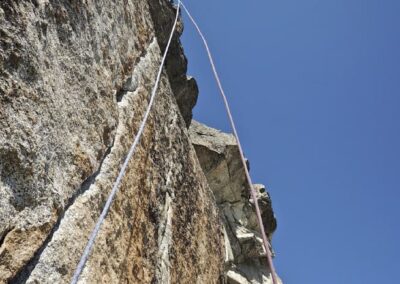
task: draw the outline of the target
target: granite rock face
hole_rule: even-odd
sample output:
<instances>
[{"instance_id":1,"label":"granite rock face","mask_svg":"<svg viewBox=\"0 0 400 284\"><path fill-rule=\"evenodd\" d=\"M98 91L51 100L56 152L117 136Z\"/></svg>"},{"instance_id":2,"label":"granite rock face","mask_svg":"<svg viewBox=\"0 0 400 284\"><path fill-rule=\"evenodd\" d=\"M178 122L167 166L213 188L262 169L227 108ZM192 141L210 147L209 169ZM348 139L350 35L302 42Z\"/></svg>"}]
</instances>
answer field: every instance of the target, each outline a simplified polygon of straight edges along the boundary
<instances>
[{"instance_id":1,"label":"granite rock face","mask_svg":"<svg viewBox=\"0 0 400 284\"><path fill-rule=\"evenodd\" d=\"M216 199L224 223L226 282L234 284L259 283L272 284L271 274L267 267L266 254L259 231L253 204L249 192L249 187L241 161L237 144L233 135L224 133L192 120L190 128L190 136L203 170ZM257 184L253 186L257 191L257 195L266 232L270 241L276 228L276 221L273 211L270 197L263 185Z\"/></svg>"},{"instance_id":2,"label":"granite rock face","mask_svg":"<svg viewBox=\"0 0 400 284\"><path fill-rule=\"evenodd\" d=\"M145 111L175 11L169 1L159 0L95 0L70 1L26 0L2 0L0 6L0 283L68 283L133 139ZM94 249L80 279L81 283L217 283L223 272L224 238L222 225L215 201L188 137L186 126L190 124L191 110L197 98L197 87L195 81L186 75L186 61L178 38L183 29L180 22L162 79L158 95L139 148L131 161L123 183L97 239Z\"/></svg>"},{"instance_id":3,"label":"granite rock face","mask_svg":"<svg viewBox=\"0 0 400 284\"><path fill-rule=\"evenodd\" d=\"M176 10L168 0L54 0L1 0L0 5L0 283L69 283L91 232L109 194L142 120L175 16ZM131 160L119 191L96 240L93 250L80 278L81 283L272 283L265 262L265 256L236 143L232 136L192 121L192 109L196 103L198 92L196 81L186 74L187 62L179 38L184 28L180 20L172 42L154 105L137 151ZM276 225L269 196L262 185L256 185L266 230L271 238Z\"/></svg>"}]
</instances>

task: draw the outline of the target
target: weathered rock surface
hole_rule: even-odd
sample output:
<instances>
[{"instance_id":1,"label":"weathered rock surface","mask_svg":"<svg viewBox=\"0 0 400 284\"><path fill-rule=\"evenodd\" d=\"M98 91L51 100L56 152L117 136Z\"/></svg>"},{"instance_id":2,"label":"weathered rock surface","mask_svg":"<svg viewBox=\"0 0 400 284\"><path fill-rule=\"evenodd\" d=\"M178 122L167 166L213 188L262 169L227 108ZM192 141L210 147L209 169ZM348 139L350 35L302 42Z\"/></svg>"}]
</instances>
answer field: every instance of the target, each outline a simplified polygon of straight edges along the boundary
<instances>
[{"instance_id":1,"label":"weathered rock surface","mask_svg":"<svg viewBox=\"0 0 400 284\"><path fill-rule=\"evenodd\" d=\"M184 54L182 46L180 43L178 38L183 30L183 26L179 25L180 33L174 35L174 39L171 44L170 50L166 62L167 73L170 83L172 89L181 112L187 126L189 126L192 118L192 110L197 101L198 89L196 81L191 77L186 75L187 69L187 60ZM154 28L161 49L163 53L168 40L168 38L175 16L175 12L168 8L170 4L167 1L151 0L149 2L150 9L154 23Z\"/></svg>"},{"instance_id":2,"label":"weathered rock surface","mask_svg":"<svg viewBox=\"0 0 400 284\"><path fill-rule=\"evenodd\" d=\"M0 283L69 283L91 232L103 207L147 107L150 94L176 12L168 0L83 0L79 1L59 0L1 0L0 5ZM166 63L156 100L139 147L130 163L119 192L101 229L92 252L80 279L81 283L271 283L270 274L266 266L265 255L237 146L234 137L193 121L188 133L198 92L195 80L187 75L187 63L179 38L184 26L179 22ZM271 239L276 223L269 196L262 185L256 185L266 231Z\"/></svg>"},{"instance_id":3,"label":"weathered rock surface","mask_svg":"<svg viewBox=\"0 0 400 284\"><path fill-rule=\"evenodd\" d=\"M267 268L266 255L262 242L253 206L253 202L249 195L249 187L245 175L236 141L233 135L224 133L192 120L190 128L190 136L197 153L198 158L212 190L214 194L224 222L226 278L228 283L242 284L249 283L263 283L268 284L272 283L271 274ZM271 240L276 227L276 220L272 209L271 200L263 185L253 185L257 191L258 199L266 232Z\"/></svg>"},{"instance_id":4,"label":"weathered rock surface","mask_svg":"<svg viewBox=\"0 0 400 284\"><path fill-rule=\"evenodd\" d=\"M159 0L74 1L22 0L2 0L0 7L0 283L68 283L86 243L88 236L98 217L144 113L165 43L165 37L169 32L174 11L169 1ZM222 225L213 195L202 172L186 130L197 95L197 87L194 80L186 76L186 61L176 35L158 93L158 96L139 148L131 162L123 183L97 239L94 249L81 277L81 283L217 283L223 273L224 239Z\"/></svg>"}]
</instances>

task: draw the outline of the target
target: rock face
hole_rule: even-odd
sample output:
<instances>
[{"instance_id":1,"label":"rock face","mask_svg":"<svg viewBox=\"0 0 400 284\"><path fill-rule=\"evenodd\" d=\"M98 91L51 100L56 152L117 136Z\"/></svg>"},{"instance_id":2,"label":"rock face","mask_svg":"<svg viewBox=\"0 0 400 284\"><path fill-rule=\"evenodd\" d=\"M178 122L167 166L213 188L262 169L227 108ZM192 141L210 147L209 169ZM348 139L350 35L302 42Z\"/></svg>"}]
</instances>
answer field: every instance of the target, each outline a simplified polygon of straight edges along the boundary
<instances>
[{"instance_id":1,"label":"rock face","mask_svg":"<svg viewBox=\"0 0 400 284\"><path fill-rule=\"evenodd\" d=\"M0 5L0 283L69 283L91 232L136 134L146 108L176 11L168 0L83 0L79 1L61 0L1 0ZM245 191L245 181L232 136L225 134L211 135L208 131L209 140L198 137L198 129L217 132L194 122L191 141L187 129L190 124L198 92L195 80L186 75L187 63L179 38L184 26L179 22L171 47L153 108L138 149L130 163L118 194L96 240L94 248L80 278L80 283L245 283L238 279L254 279L253 283L260 283L268 275L252 209ZM268 232L272 233L275 225L269 197L260 190Z\"/></svg>"},{"instance_id":2,"label":"rock face","mask_svg":"<svg viewBox=\"0 0 400 284\"><path fill-rule=\"evenodd\" d=\"M233 135L227 134L193 121L190 128L190 136L205 175L214 194L224 222L226 275L228 283L272 283L270 272L267 268L266 254L259 231L253 203L249 195L249 187L241 161L238 146ZM257 191L258 199L266 232L271 242L272 234L276 228L276 220L272 209L271 200L263 185L258 184L254 186Z\"/></svg>"},{"instance_id":3,"label":"rock face","mask_svg":"<svg viewBox=\"0 0 400 284\"><path fill-rule=\"evenodd\" d=\"M175 11L167 1L7 1L0 2L0 174L0 282L21 283L68 283L118 172L120 166L132 142L146 107L160 61L161 49L165 43L164 31L169 33ZM180 23L178 34L175 38L167 70L162 79L157 98L140 147L129 165L128 171L81 278L84 283L194 283L214 283L220 278L223 268L223 233L215 202L187 135L186 127L191 117L191 108L197 96L195 81L186 77L186 62L177 37L183 28ZM169 23L162 27L153 18L163 14L162 20ZM183 92L189 101L182 103Z\"/></svg>"}]
</instances>

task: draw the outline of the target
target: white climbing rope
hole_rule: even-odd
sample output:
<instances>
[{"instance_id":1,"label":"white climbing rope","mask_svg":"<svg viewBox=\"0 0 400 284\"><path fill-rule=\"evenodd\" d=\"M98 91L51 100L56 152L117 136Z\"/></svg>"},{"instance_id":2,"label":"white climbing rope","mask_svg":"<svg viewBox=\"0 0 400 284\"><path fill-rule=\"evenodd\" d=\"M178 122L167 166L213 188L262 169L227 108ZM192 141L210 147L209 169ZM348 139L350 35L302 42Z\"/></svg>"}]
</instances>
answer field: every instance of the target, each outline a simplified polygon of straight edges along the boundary
<instances>
[{"instance_id":1,"label":"white climbing rope","mask_svg":"<svg viewBox=\"0 0 400 284\"><path fill-rule=\"evenodd\" d=\"M272 255L270 249L270 245L268 240L266 236L260 211L256 194L246 163L242 148L236 128L230 108L218 74L207 42L201 30L196 22L182 1L181 3L182 7L195 27L201 38L206 49L215 79L224 102L225 106L230 122L233 132L237 142L241 158L242 163L244 168L247 180L249 184L251 197L254 202L256 214L262 237L264 245L266 251L269 268L271 272L273 284L278 284L277 276L275 270L272 259Z\"/></svg>"},{"instance_id":2,"label":"white climbing rope","mask_svg":"<svg viewBox=\"0 0 400 284\"><path fill-rule=\"evenodd\" d=\"M77 283L85 265L91 252L93 248L94 243L98 233L108 213L113 200L115 196L119 189L120 184L125 174L128 164L136 149L142 135L151 110L157 91L163 68L166 58L172 39L178 21L181 2L182 1L178 1L176 8L176 15L175 19L169 38L168 42L163 55L156 79L155 84L152 91L150 100L142 122L127 156L124 162L117 178L110 194L108 198L101 214L99 217L94 229L91 233L89 240L82 255L79 263L75 271L72 279L70 284L75 284Z\"/></svg>"}]
</instances>

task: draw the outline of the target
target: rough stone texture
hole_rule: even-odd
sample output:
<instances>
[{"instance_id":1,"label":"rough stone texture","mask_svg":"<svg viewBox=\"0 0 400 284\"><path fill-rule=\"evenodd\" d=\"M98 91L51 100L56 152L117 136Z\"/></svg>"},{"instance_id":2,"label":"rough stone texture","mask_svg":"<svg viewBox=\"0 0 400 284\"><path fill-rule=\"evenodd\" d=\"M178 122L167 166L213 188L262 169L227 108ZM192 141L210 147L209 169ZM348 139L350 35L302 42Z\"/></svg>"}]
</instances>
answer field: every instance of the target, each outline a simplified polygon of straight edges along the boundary
<instances>
[{"instance_id":1,"label":"rough stone texture","mask_svg":"<svg viewBox=\"0 0 400 284\"><path fill-rule=\"evenodd\" d=\"M268 284L272 283L271 274L267 268L266 255L260 234L252 201L249 195L248 185L236 141L233 135L224 133L192 120L190 128L190 136L199 160L210 186L214 193L224 221L225 249L226 281L233 284L260 283ZM257 191L258 199L266 232L271 242L272 234L276 228L276 220L272 209L271 200L263 185L253 185Z\"/></svg>"},{"instance_id":2,"label":"rough stone texture","mask_svg":"<svg viewBox=\"0 0 400 284\"><path fill-rule=\"evenodd\" d=\"M147 107L150 94L176 12L168 0L16 0L1 0L0 5L0 283L69 283L93 227L103 207ZM193 121L189 138L187 128L190 124L198 93L196 81L187 75L187 63L179 38L184 28L180 21L171 46L155 103L139 147L129 165L118 194L96 240L94 248L80 279L81 283L271 283L270 274L266 266L265 256L236 143L234 137ZM256 186L266 230L271 238L276 226L269 195L261 184Z\"/></svg>"},{"instance_id":3,"label":"rough stone texture","mask_svg":"<svg viewBox=\"0 0 400 284\"><path fill-rule=\"evenodd\" d=\"M86 243L89 234L102 208L144 113L160 60L161 50L165 48L165 37L169 31L174 11L169 1L159 0L82 0L78 1L60 0L1 0L0 8L0 283L68 283ZM186 126L190 123L191 111L197 97L197 87L194 80L186 76L186 61L176 35L155 104L140 146L130 164L122 185L98 237L92 254L81 277L81 283L217 283L223 273L224 243L223 229L214 198L187 135ZM183 27L179 23L179 35Z\"/></svg>"},{"instance_id":4,"label":"rough stone texture","mask_svg":"<svg viewBox=\"0 0 400 284\"><path fill-rule=\"evenodd\" d=\"M174 40L172 41L170 51L166 60L166 67L169 80L174 94L182 115L187 126L189 126L192 119L192 110L197 101L198 93L198 87L194 78L186 75L187 71L187 60L184 54L182 46L179 41L179 37L183 30L182 24L180 27L180 33L174 35ZM154 0L150 0L149 3L151 13L153 17L155 31L161 49L163 53L168 40L169 32L172 27L173 21L175 17L175 12L168 8L169 5L167 1Z\"/></svg>"}]
</instances>

